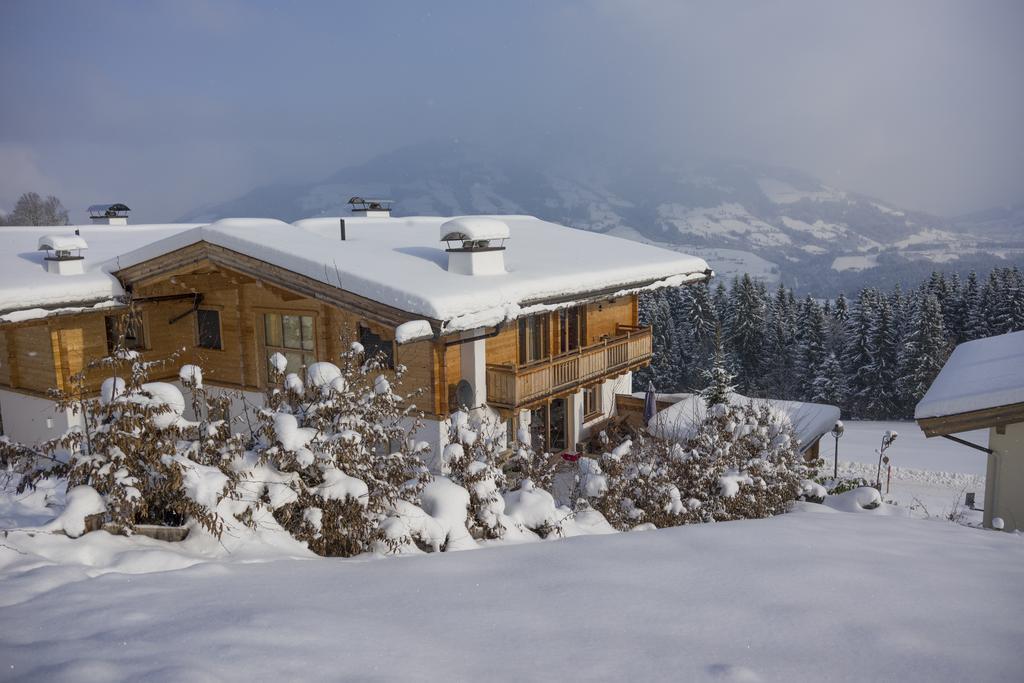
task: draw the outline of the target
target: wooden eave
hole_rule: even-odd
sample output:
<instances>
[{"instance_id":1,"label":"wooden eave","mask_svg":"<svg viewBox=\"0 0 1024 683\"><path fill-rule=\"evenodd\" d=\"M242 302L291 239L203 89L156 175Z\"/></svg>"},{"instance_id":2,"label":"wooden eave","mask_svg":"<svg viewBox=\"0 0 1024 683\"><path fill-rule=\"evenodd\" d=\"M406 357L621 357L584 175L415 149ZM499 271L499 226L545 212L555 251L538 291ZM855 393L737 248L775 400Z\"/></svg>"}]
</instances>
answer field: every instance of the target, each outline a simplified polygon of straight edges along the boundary
<instances>
[{"instance_id":1,"label":"wooden eave","mask_svg":"<svg viewBox=\"0 0 1024 683\"><path fill-rule=\"evenodd\" d=\"M1024 422L1024 402L949 415L924 418L915 420L927 437L940 436L978 429L995 427Z\"/></svg>"},{"instance_id":2,"label":"wooden eave","mask_svg":"<svg viewBox=\"0 0 1024 683\"><path fill-rule=\"evenodd\" d=\"M297 295L321 301L359 314L383 325L396 326L412 320L427 320L435 331L440 329L441 321L399 309L373 300L253 257L205 241L201 241L134 265L120 269L114 273L126 289L154 283L172 276L181 271L205 261Z\"/></svg>"}]
</instances>

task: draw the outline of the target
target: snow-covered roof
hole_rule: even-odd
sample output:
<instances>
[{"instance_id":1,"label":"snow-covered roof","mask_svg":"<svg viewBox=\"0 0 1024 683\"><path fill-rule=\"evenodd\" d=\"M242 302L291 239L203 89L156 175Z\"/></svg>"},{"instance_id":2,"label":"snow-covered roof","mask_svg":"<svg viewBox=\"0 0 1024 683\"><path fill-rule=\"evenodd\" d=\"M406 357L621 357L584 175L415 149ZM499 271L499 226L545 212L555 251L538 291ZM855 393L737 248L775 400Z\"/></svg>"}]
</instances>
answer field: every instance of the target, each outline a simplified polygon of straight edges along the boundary
<instances>
[{"instance_id":1,"label":"snow-covered roof","mask_svg":"<svg viewBox=\"0 0 1024 683\"><path fill-rule=\"evenodd\" d=\"M915 410L915 419L947 416L1020 403L1024 403L1024 331L1021 331L962 343L955 349Z\"/></svg>"},{"instance_id":2,"label":"snow-covered roof","mask_svg":"<svg viewBox=\"0 0 1024 683\"><path fill-rule=\"evenodd\" d=\"M709 266L702 259L640 243L554 224L529 216L477 216L506 224L509 232L505 255L506 275L476 277L447 271L448 256L437 236L450 217L367 218L346 216L346 239L341 241L339 218L312 218L290 224L271 219L225 219L208 225L186 224L166 225L26 227L4 228L4 262L0 272L0 313L32 308L79 305L111 298L123 293L113 272L202 241L223 247L424 318L439 320L451 331L491 325L597 292L611 296L664 286L678 285L704 278ZM77 227L90 248L82 275L58 275L46 272L36 245L42 235L73 235Z\"/></svg>"},{"instance_id":3,"label":"snow-covered roof","mask_svg":"<svg viewBox=\"0 0 1024 683\"><path fill-rule=\"evenodd\" d=\"M114 225L89 225L72 226L0 227L0 313L21 312L32 309L78 306L111 299L124 293L120 284L110 273L116 266L116 257L122 253L196 226L191 224L115 226ZM76 228L81 233L80 238L89 244L89 248L83 263L84 273L71 275L47 272L44 263L45 253L40 251L40 238L45 236L61 239L74 239Z\"/></svg>"},{"instance_id":4,"label":"snow-covered roof","mask_svg":"<svg viewBox=\"0 0 1024 683\"><path fill-rule=\"evenodd\" d=\"M703 278L709 267L702 259L626 240L557 225L529 216L488 216L507 224L510 236L505 254L506 274L481 278L448 271L448 256L438 238L441 226L449 217L346 218L346 239L341 241L339 218L312 218L290 224L268 219L228 219L180 233L120 256L120 267L127 267L200 241L224 247L415 315L442 321L448 331L471 329L494 324L595 292L622 294L649 287L677 285Z\"/></svg>"},{"instance_id":5,"label":"snow-covered roof","mask_svg":"<svg viewBox=\"0 0 1024 683\"><path fill-rule=\"evenodd\" d=\"M506 239L510 237L509 225L503 221L493 218L469 216L456 218L443 222L440 229L440 237L441 241L456 240L470 240L474 241L481 240Z\"/></svg>"},{"instance_id":6,"label":"snow-covered roof","mask_svg":"<svg viewBox=\"0 0 1024 683\"><path fill-rule=\"evenodd\" d=\"M734 393L729 400L734 405L745 405L750 401L756 406L766 406L789 419L802 449L806 449L823 435L829 433L841 416L840 409L832 405L772 399L750 398ZM691 438L706 416L707 407L703 398L698 394L678 394L658 395L659 400L674 401L673 405L657 413L648 426L648 431L655 436L671 441L684 442Z\"/></svg>"},{"instance_id":7,"label":"snow-covered roof","mask_svg":"<svg viewBox=\"0 0 1024 683\"><path fill-rule=\"evenodd\" d=\"M64 251L88 249L88 245L85 240L81 236L74 234L69 235L65 234L56 235L48 234L39 238L37 249L42 250Z\"/></svg>"}]
</instances>

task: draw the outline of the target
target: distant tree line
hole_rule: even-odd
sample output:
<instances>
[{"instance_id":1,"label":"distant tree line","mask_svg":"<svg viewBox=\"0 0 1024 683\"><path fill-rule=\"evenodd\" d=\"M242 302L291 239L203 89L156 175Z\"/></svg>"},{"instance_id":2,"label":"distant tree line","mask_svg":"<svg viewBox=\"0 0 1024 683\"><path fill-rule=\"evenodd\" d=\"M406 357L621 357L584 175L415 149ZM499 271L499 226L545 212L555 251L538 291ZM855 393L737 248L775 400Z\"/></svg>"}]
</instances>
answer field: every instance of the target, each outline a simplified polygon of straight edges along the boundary
<instances>
[{"instance_id":1,"label":"distant tree line","mask_svg":"<svg viewBox=\"0 0 1024 683\"><path fill-rule=\"evenodd\" d=\"M51 195L45 198L34 192L29 192L21 195L10 214L0 213L0 226L14 226L67 225L69 221L68 212L57 197Z\"/></svg>"},{"instance_id":2,"label":"distant tree line","mask_svg":"<svg viewBox=\"0 0 1024 683\"><path fill-rule=\"evenodd\" d=\"M1024 278L1018 267L995 268L982 280L973 271L964 279L937 272L909 292L897 286L890 291L862 288L851 302L844 295L822 301L809 297L797 300L791 290L781 285L773 292L747 275L733 280L729 288L720 283L712 289L707 284L660 290L643 295L640 304L641 323L653 325L654 357L651 365L636 374L636 387L643 390L650 381L660 393L702 390L715 355L716 339L720 335L722 350L739 392L751 396L827 403L840 406L845 416L866 419L908 419L955 346L965 341L1024 329Z\"/></svg>"}]
</instances>

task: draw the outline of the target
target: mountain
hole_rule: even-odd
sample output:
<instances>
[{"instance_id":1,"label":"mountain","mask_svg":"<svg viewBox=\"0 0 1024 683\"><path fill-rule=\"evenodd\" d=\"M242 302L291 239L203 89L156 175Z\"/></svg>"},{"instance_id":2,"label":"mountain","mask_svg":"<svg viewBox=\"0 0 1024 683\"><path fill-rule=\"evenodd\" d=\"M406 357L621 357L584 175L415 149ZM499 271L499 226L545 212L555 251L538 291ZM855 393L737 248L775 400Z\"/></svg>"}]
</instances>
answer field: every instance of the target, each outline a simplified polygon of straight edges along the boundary
<instances>
[{"instance_id":1,"label":"mountain","mask_svg":"<svg viewBox=\"0 0 1024 683\"><path fill-rule=\"evenodd\" d=\"M966 230L998 240L1008 240L1012 242L1018 242L1024 239L1024 202L1011 206L993 208L959 217L955 220L955 224Z\"/></svg>"},{"instance_id":2,"label":"mountain","mask_svg":"<svg viewBox=\"0 0 1024 683\"><path fill-rule=\"evenodd\" d=\"M317 215L347 215L349 196L383 196L395 200L394 215L454 215L480 213L526 213L582 229L597 231L700 254L725 278L745 271L772 284L782 279L797 289L823 296L879 280L910 281L939 264L950 270L985 269L997 258L1019 259L1024 253L1024 244L1006 243L1014 231L1004 227L1021 218L1022 211L953 221L896 207L879 200L833 188L804 173L791 169L737 161L653 164L627 160L577 162L562 160L534 163L477 146L455 143L432 143L407 147L340 170L322 181L305 184L279 184L258 188L236 199L191 212L180 219L187 221L210 221L227 216L268 216L290 221Z\"/></svg>"}]
</instances>

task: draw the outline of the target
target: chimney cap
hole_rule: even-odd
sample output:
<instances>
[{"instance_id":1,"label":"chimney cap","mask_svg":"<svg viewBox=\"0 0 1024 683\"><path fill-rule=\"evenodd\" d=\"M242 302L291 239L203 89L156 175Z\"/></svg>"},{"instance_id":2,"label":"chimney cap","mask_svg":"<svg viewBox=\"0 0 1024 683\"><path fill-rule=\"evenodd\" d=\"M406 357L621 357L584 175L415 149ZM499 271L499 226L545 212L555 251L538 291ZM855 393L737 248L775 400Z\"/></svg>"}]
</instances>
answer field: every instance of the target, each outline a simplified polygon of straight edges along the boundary
<instances>
[{"instance_id":1,"label":"chimney cap","mask_svg":"<svg viewBox=\"0 0 1024 683\"><path fill-rule=\"evenodd\" d=\"M393 200L380 198L366 198L354 196L349 199L348 204L352 206L354 210L368 210L373 211L386 210L390 210Z\"/></svg>"},{"instance_id":2,"label":"chimney cap","mask_svg":"<svg viewBox=\"0 0 1024 683\"><path fill-rule=\"evenodd\" d=\"M89 248L85 239L78 235L45 235L39 238L37 249L41 251L69 252L72 250L80 250Z\"/></svg>"},{"instance_id":3,"label":"chimney cap","mask_svg":"<svg viewBox=\"0 0 1024 683\"><path fill-rule=\"evenodd\" d=\"M509 239L510 231L508 224L503 221L494 218L469 216L451 219L443 223L440 227L440 241L469 241L473 242Z\"/></svg>"},{"instance_id":4,"label":"chimney cap","mask_svg":"<svg viewBox=\"0 0 1024 683\"><path fill-rule=\"evenodd\" d=\"M88 207L88 211L91 218L105 218L126 217L128 212L132 209L122 203L110 203L106 204L95 204Z\"/></svg>"}]
</instances>

